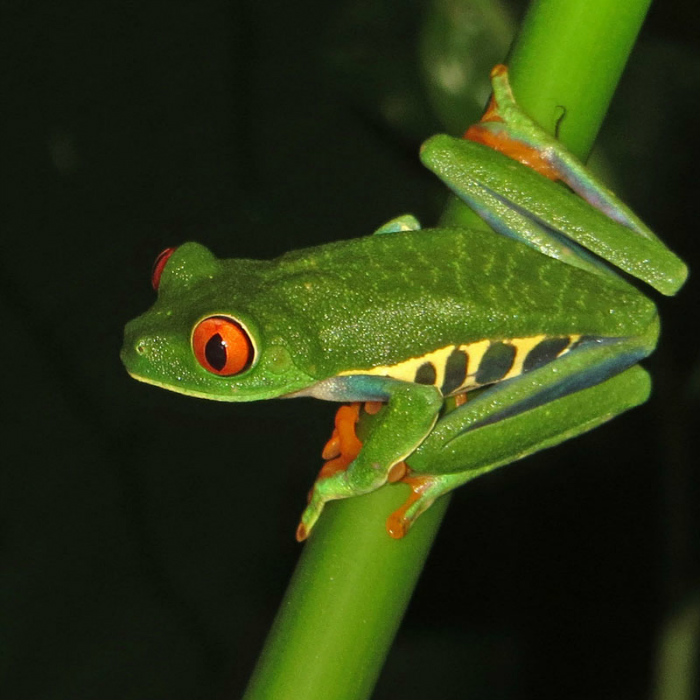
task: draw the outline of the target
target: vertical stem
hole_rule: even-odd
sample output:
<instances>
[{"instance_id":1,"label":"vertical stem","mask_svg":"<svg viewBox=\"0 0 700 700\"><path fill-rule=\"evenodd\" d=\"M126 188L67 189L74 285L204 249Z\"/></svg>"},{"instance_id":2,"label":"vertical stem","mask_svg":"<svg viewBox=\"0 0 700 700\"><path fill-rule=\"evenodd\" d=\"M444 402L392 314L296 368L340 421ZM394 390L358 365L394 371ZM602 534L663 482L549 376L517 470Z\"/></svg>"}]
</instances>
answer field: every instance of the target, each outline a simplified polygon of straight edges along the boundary
<instances>
[{"instance_id":1,"label":"vertical stem","mask_svg":"<svg viewBox=\"0 0 700 700\"><path fill-rule=\"evenodd\" d=\"M511 50L508 62L513 91L521 107L553 135L557 129L557 136L568 149L584 160L593 144L650 4L650 0L534 0L523 21L518 38Z\"/></svg>"},{"instance_id":2,"label":"vertical stem","mask_svg":"<svg viewBox=\"0 0 700 700\"><path fill-rule=\"evenodd\" d=\"M370 495L329 504L305 548L246 693L244 700L359 700L369 696L412 593L447 504L445 497L424 514L402 542L390 539L384 528L385 517L405 499L408 490L402 485L382 489ZM532 117L553 132L563 112L560 137L579 157L588 154L649 4L648 0L536 0L532 5L508 60L515 95Z\"/></svg>"},{"instance_id":3,"label":"vertical stem","mask_svg":"<svg viewBox=\"0 0 700 700\"><path fill-rule=\"evenodd\" d=\"M435 505L429 517L422 517L403 540L392 540L384 528L384 520L406 497L408 490L404 485L396 488L385 488L363 497L329 504L307 542L243 700L353 700L370 696L414 588L447 505L447 500Z\"/></svg>"}]
</instances>

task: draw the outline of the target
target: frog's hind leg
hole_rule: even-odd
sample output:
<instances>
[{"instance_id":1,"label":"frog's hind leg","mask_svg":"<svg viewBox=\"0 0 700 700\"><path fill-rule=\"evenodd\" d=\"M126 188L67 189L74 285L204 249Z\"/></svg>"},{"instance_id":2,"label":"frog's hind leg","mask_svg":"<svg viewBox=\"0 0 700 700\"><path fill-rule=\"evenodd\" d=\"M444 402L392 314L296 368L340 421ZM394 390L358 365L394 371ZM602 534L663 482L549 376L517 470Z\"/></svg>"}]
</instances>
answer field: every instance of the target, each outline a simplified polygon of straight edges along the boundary
<instances>
[{"instance_id":1,"label":"frog's hind leg","mask_svg":"<svg viewBox=\"0 0 700 700\"><path fill-rule=\"evenodd\" d=\"M658 319L654 319L641 336L611 339L591 339L547 364L508 380L486 387L460 407L443 415L423 442L406 460L409 469L403 481L413 489L407 503L390 517L387 528L394 538L403 536L413 521L441 495L482 474L580 434L645 401L650 391L650 381L646 372L635 364L653 349L658 333Z\"/></svg>"},{"instance_id":2,"label":"frog's hind leg","mask_svg":"<svg viewBox=\"0 0 700 700\"><path fill-rule=\"evenodd\" d=\"M407 460L409 471L402 481L411 487L411 493L404 505L388 518L386 526L390 536L397 538L403 537L418 517L439 497L476 477L592 429L622 412L642 403L649 397L651 383L648 373L639 366L634 366L603 382L503 419L451 436L449 431L441 431L440 422L428 440ZM446 418L456 420L464 407L451 412Z\"/></svg>"}]
</instances>

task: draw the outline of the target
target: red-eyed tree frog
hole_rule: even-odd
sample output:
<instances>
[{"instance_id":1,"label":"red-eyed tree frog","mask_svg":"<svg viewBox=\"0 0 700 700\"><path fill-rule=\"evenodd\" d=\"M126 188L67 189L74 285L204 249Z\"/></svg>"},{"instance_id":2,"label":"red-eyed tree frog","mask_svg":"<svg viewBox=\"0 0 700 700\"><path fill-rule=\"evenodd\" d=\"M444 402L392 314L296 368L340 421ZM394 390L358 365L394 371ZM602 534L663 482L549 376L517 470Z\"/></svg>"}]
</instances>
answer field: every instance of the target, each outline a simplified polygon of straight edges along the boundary
<instances>
[{"instance_id":1,"label":"red-eyed tree frog","mask_svg":"<svg viewBox=\"0 0 700 700\"><path fill-rule=\"evenodd\" d=\"M659 327L656 307L626 279L632 276L671 296L682 286L687 268L636 216L588 173L584 166L517 109L503 65L492 71L493 99L483 119L461 139L437 135L422 145L421 161L497 232L459 228L422 229L411 215L392 220L370 236L290 252L274 260L219 259L196 242L168 250L158 259L152 279L159 295L151 310L127 324L121 359L133 378L187 395L223 401L251 401L274 398L311 397L340 402L372 402L370 428L350 457L320 471L296 535L301 541L310 533L326 502L372 492L390 481L405 481L414 489L408 503L388 519L389 533L399 538L437 497L480 474L581 433L646 400L650 387L647 373L636 365L655 348ZM333 459L339 450L335 435L324 455ZM457 409L444 411L447 398L458 396ZM576 194L550 179L562 179Z\"/></svg>"}]
</instances>

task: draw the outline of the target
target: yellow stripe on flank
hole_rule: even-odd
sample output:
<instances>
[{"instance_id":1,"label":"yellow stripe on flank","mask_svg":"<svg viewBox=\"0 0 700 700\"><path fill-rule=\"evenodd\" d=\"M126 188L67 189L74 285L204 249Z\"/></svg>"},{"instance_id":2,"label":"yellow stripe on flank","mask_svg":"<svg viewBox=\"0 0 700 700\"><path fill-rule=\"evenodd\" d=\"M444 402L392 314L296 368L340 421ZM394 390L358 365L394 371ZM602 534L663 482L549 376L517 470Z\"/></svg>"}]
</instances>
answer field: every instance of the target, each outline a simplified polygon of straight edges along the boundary
<instances>
[{"instance_id":1,"label":"yellow stripe on flank","mask_svg":"<svg viewBox=\"0 0 700 700\"><path fill-rule=\"evenodd\" d=\"M468 353L468 374L463 384L451 392L455 394L480 386L474 380L486 352L493 343L507 343L515 348L516 354L512 366L502 380L509 379L520 375L523 370L523 364L531 351L541 342L548 337L545 333L534 336L493 340L486 339L467 344L449 345L393 365L383 365L365 369L348 370L340 372L338 376L362 375L381 376L413 383L420 367L426 363L431 363L435 369L435 387L442 387L445 377L445 368L450 354L456 349ZM557 357L564 355L581 336L573 333L569 337L569 344Z\"/></svg>"},{"instance_id":2,"label":"yellow stripe on flank","mask_svg":"<svg viewBox=\"0 0 700 700\"><path fill-rule=\"evenodd\" d=\"M416 374L420 366L427 362L431 362L435 366L436 372L436 386L440 386L444 377L444 370L446 359L455 347L453 344L439 349L394 365L379 366L368 369L354 370L344 371L339 373L340 376L347 375L371 375L384 376L403 381L413 382Z\"/></svg>"},{"instance_id":3,"label":"yellow stripe on flank","mask_svg":"<svg viewBox=\"0 0 700 700\"><path fill-rule=\"evenodd\" d=\"M465 345L459 347L464 350L469 354L468 375L467 380L460 389L471 388L478 386L474 378L481 364L484 355L492 343L489 339Z\"/></svg>"},{"instance_id":4,"label":"yellow stripe on flank","mask_svg":"<svg viewBox=\"0 0 700 700\"><path fill-rule=\"evenodd\" d=\"M394 365L384 365L366 369L351 370L340 372L338 376L359 375L366 375L383 376L407 382L414 382L417 371L424 363L429 362L435 367L436 373L435 386L440 387L444 381L447 358L456 348L466 352L469 358L470 378L478 366L485 352L490 344L490 340L482 340L470 344L450 345Z\"/></svg>"},{"instance_id":5,"label":"yellow stripe on flank","mask_svg":"<svg viewBox=\"0 0 700 700\"><path fill-rule=\"evenodd\" d=\"M521 375L524 361L532 349L548 336L544 334L523 338L516 338L506 341L516 349L516 354L512 366L508 373L504 375L503 380L509 379Z\"/></svg>"}]
</instances>

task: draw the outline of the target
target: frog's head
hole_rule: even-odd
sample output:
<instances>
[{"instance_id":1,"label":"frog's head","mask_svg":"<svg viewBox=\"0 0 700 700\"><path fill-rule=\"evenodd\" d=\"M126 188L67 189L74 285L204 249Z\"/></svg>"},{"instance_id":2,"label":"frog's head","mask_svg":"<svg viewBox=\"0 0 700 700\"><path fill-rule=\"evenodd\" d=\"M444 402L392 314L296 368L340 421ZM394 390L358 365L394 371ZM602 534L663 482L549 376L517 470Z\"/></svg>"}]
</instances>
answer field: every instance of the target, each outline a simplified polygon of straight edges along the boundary
<instances>
[{"instance_id":1,"label":"frog's head","mask_svg":"<svg viewBox=\"0 0 700 700\"><path fill-rule=\"evenodd\" d=\"M187 243L177 248L164 251L154 265L152 281L159 298L149 311L127 324L121 358L128 372L136 379L184 394L225 401L250 401L276 397L308 387L316 380L295 366L293 358L299 351L299 333L287 332L268 320L278 318L274 312L265 318L255 317L266 288L264 272L268 263L254 260L218 260L207 248L195 243Z\"/></svg>"}]
</instances>

